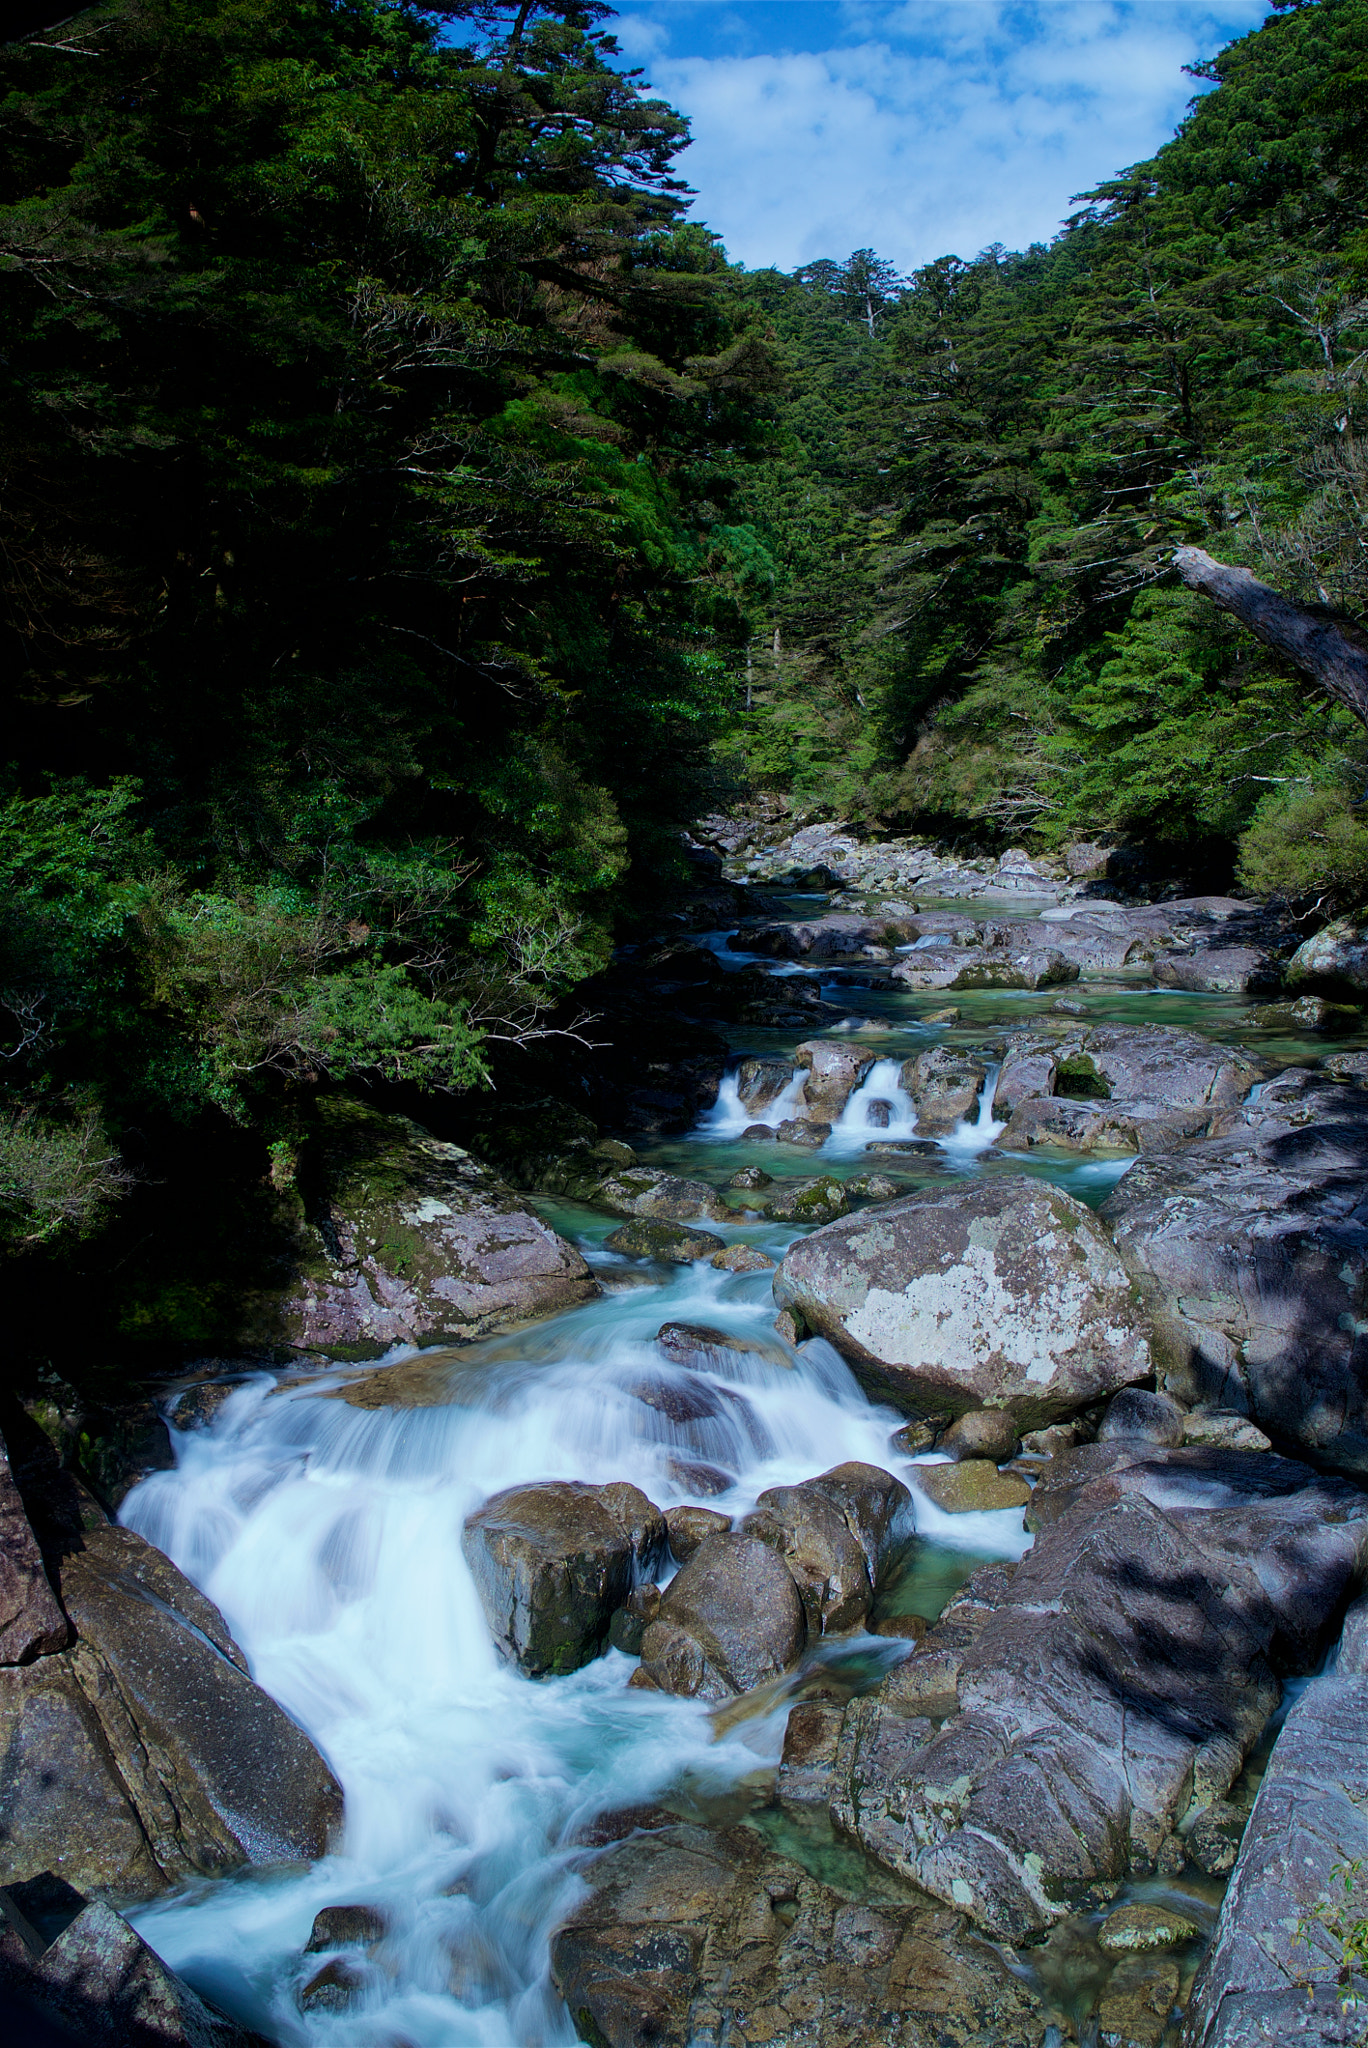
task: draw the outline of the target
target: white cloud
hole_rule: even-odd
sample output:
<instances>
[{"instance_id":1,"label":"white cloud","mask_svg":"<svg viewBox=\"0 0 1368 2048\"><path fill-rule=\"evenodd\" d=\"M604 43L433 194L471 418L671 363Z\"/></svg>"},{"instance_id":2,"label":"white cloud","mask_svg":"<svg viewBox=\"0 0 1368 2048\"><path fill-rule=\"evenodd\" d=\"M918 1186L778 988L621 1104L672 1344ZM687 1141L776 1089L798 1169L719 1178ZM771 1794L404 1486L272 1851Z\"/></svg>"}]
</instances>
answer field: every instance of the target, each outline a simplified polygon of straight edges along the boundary
<instances>
[{"instance_id":1,"label":"white cloud","mask_svg":"<svg viewBox=\"0 0 1368 2048\"><path fill-rule=\"evenodd\" d=\"M700 194L694 213L721 233L731 256L755 268L772 262L784 268L870 244L904 268L948 252L969 256L993 240L1018 247L1053 234L1073 195L1147 155L1166 139L1195 89L1181 67L1258 24L1267 12L1266 0L912 0L892 8L855 2L843 11L848 36L829 48L734 56L669 55L670 13L665 5L624 13L615 26L625 52L648 65L651 85L692 119L694 142L679 166Z\"/></svg>"}]
</instances>

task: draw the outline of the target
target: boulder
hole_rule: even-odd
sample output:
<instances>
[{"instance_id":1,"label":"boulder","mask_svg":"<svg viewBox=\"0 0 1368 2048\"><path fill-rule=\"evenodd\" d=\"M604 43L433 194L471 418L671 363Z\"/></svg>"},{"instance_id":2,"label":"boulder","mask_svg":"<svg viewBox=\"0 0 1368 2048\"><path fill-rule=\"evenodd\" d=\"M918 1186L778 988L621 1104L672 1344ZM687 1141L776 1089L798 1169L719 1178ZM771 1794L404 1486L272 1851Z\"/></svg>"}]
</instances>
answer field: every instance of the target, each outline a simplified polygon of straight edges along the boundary
<instances>
[{"instance_id":1,"label":"boulder","mask_svg":"<svg viewBox=\"0 0 1368 2048\"><path fill-rule=\"evenodd\" d=\"M298 1218L294 1249L295 1276L282 1291L261 1298L249 1312L247 1337L263 1344L280 1342L345 1358L376 1358L396 1343L425 1346L460 1340L571 1306L594 1295L597 1288L581 1255L520 1203L516 1195L459 1146L437 1139L419 1125L337 1096L317 1104L315 1127L305 1148L299 1183L313 1192Z\"/></svg>"},{"instance_id":2,"label":"boulder","mask_svg":"<svg viewBox=\"0 0 1368 2048\"><path fill-rule=\"evenodd\" d=\"M1140 1439L1163 1447L1176 1448L1184 1442L1187 1417L1180 1405L1167 1395L1132 1388L1122 1390L1110 1403L1098 1431L1099 1442L1117 1439Z\"/></svg>"},{"instance_id":3,"label":"boulder","mask_svg":"<svg viewBox=\"0 0 1368 2048\"><path fill-rule=\"evenodd\" d=\"M612 1618L639 1580L652 1580L667 1551L667 1533L663 1514L636 1488L621 1481L602 1486L560 1481L510 1488L495 1495L465 1520L462 1545L496 1648L531 1677L575 1671L602 1653Z\"/></svg>"},{"instance_id":4,"label":"boulder","mask_svg":"<svg viewBox=\"0 0 1368 2048\"><path fill-rule=\"evenodd\" d=\"M1004 1152L1027 1151L1040 1146L1081 1153L1097 1151L1137 1154L1163 1153L1210 1133L1224 1113L1202 1107L1152 1114L1148 1105L1132 1107L1126 1103L1092 1102L1052 1097L1021 1101L997 1142Z\"/></svg>"},{"instance_id":5,"label":"boulder","mask_svg":"<svg viewBox=\"0 0 1368 2048\"><path fill-rule=\"evenodd\" d=\"M725 1242L714 1233L654 1220L636 1219L609 1234L604 1240L605 1248L623 1255L678 1264L690 1263L726 1251Z\"/></svg>"},{"instance_id":6,"label":"boulder","mask_svg":"<svg viewBox=\"0 0 1368 2048\"><path fill-rule=\"evenodd\" d=\"M915 1485L946 1513L981 1512L1024 1507L1031 1499L1031 1487L1017 1475L1000 1472L990 1458L968 1458L954 1463L917 1466L914 1475Z\"/></svg>"},{"instance_id":7,"label":"boulder","mask_svg":"<svg viewBox=\"0 0 1368 2048\"><path fill-rule=\"evenodd\" d=\"M1261 1452L1271 1449L1271 1439L1245 1417L1230 1411L1196 1409L1185 1415L1183 1425L1183 1442L1191 1445L1222 1449Z\"/></svg>"},{"instance_id":8,"label":"boulder","mask_svg":"<svg viewBox=\"0 0 1368 2048\"><path fill-rule=\"evenodd\" d=\"M1368 933L1354 918L1341 918L1333 921L1298 947L1286 965L1285 978L1289 986L1354 1000L1368 993Z\"/></svg>"},{"instance_id":9,"label":"boulder","mask_svg":"<svg viewBox=\"0 0 1368 2048\"><path fill-rule=\"evenodd\" d=\"M667 1692L716 1700L740 1694L781 1675L798 1660L807 1638L803 1607L795 1581L774 1548L754 1536L718 1533L703 1540L664 1591L659 1618L645 1631L641 1665L632 1683Z\"/></svg>"},{"instance_id":10,"label":"boulder","mask_svg":"<svg viewBox=\"0 0 1368 2048\"><path fill-rule=\"evenodd\" d=\"M1279 969L1267 952L1258 948L1243 946L1213 947L1187 953L1167 952L1157 957L1154 967L1155 978L1159 985L1195 991L1245 993L1251 990L1276 986L1280 978Z\"/></svg>"},{"instance_id":11,"label":"boulder","mask_svg":"<svg viewBox=\"0 0 1368 2048\"><path fill-rule=\"evenodd\" d=\"M776 1184L775 1191L766 1200L762 1214L769 1220L800 1223L823 1224L848 1214L850 1205L845 1186L832 1175L786 1179Z\"/></svg>"},{"instance_id":12,"label":"boulder","mask_svg":"<svg viewBox=\"0 0 1368 2048\"><path fill-rule=\"evenodd\" d=\"M1268 1084L1225 1134L1132 1167L1101 1209L1119 1252L1154 1317L1156 1366L1162 1386L1192 1405L1242 1414L1276 1443L1298 1447L1332 1470L1368 1473L1368 1228L1360 1209L1368 1162L1368 1104L1362 1091L1298 1072Z\"/></svg>"},{"instance_id":13,"label":"boulder","mask_svg":"<svg viewBox=\"0 0 1368 2048\"><path fill-rule=\"evenodd\" d=\"M23 1665L66 1646L70 1631L47 1578L39 1548L12 1474L7 1451L0 1445L0 1666Z\"/></svg>"},{"instance_id":14,"label":"boulder","mask_svg":"<svg viewBox=\"0 0 1368 2048\"><path fill-rule=\"evenodd\" d=\"M1173 1027L1100 1025L1095 1027L1020 1034L1010 1040L994 1093L994 1116L1007 1119L1031 1098L1054 1097L1077 1103L1106 1103L1120 1130L1173 1120L1176 1112L1233 1109L1267 1069L1252 1057ZM1201 1121L1173 1126L1176 1136L1195 1135L1201 1128ZM1142 1149L1139 1142L1122 1144L1121 1149Z\"/></svg>"},{"instance_id":15,"label":"boulder","mask_svg":"<svg viewBox=\"0 0 1368 2048\"><path fill-rule=\"evenodd\" d=\"M831 1135L831 1124L796 1118L785 1120L777 1126L774 1135L778 1142L804 1149L815 1150L820 1149Z\"/></svg>"},{"instance_id":16,"label":"boulder","mask_svg":"<svg viewBox=\"0 0 1368 2048\"><path fill-rule=\"evenodd\" d=\"M1080 967L1059 949L1021 946L1017 948L989 949L969 954L954 979L946 985L960 990L989 989L1041 989L1077 981Z\"/></svg>"},{"instance_id":17,"label":"boulder","mask_svg":"<svg viewBox=\"0 0 1368 2048\"><path fill-rule=\"evenodd\" d=\"M728 1219L732 1211L720 1194L707 1183L645 1167L635 1166L619 1170L600 1182L593 1196L597 1205L616 1215L680 1223L703 1219L715 1221Z\"/></svg>"},{"instance_id":18,"label":"boulder","mask_svg":"<svg viewBox=\"0 0 1368 2048\"><path fill-rule=\"evenodd\" d=\"M758 1338L708 1325L679 1323L667 1323L658 1330L655 1341L664 1355L674 1364L695 1371L729 1374L735 1372L737 1359L762 1360L787 1367L792 1364L782 1347L765 1338Z\"/></svg>"},{"instance_id":19,"label":"boulder","mask_svg":"<svg viewBox=\"0 0 1368 2048\"><path fill-rule=\"evenodd\" d=\"M144 1899L197 1873L216 1875L243 1862L313 1859L323 1856L342 1817L341 1790L305 1734L252 1680L220 1614L162 1554L129 1529L90 1526L60 1565L60 1594L76 1636L71 1648L0 1674L0 1883L48 1869L78 1889Z\"/></svg>"},{"instance_id":20,"label":"boulder","mask_svg":"<svg viewBox=\"0 0 1368 2048\"><path fill-rule=\"evenodd\" d=\"M1040 1427L1148 1375L1149 1345L1127 1275L1094 1214L1062 1191L1031 1179L1004 1177L922 1192L821 1228L788 1249L774 1279L774 1299L835 1345L870 1394L915 1415L955 1416L987 1405L1007 1411L1019 1430Z\"/></svg>"},{"instance_id":21,"label":"boulder","mask_svg":"<svg viewBox=\"0 0 1368 2048\"><path fill-rule=\"evenodd\" d=\"M728 1533L732 1526L732 1518L720 1512L693 1505L680 1505L667 1510L665 1516L670 1551L677 1563L683 1565L709 1536Z\"/></svg>"},{"instance_id":22,"label":"boulder","mask_svg":"<svg viewBox=\"0 0 1368 2048\"><path fill-rule=\"evenodd\" d=\"M51 1943L35 1935L22 1987L37 2010L91 2048L266 2048L263 2040L210 2007L155 1954L123 1917L101 1901L89 1902Z\"/></svg>"},{"instance_id":23,"label":"boulder","mask_svg":"<svg viewBox=\"0 0 1368 2048\"><path fill-rule=\"evenodd\" d=\"M1368 1857L1368 1681L1358 1675L1314 1678L1288 1715L1263 1776L1209 1949L1195 1980L1181 2037L1183 2048L1273 2048L1293 2041L1327 2048L1359 2038L1359 2023L1340 2007L1341 1944L1316 1917L1316 1908L1340 1908L1350 1920L1360 1918L1366 1907L1361 1880L1344 1889L1344 1866Z\"/></svg>"},{"instance_id":24,"label":"boulder","mask_svg":"<svg viewBox=\"0 0 1368 2048\"><path fill-rule=\"evenodd\" d=\"M727 1183L727 1188L749 1191L762 1189L772 1185L772 1177L761 1167L753 1165L741 1169L730 1177Z\"/></svg>"},{"instance_id":25,"label":"boulder","mask_svg":"<svg viewBox=\"0 0 1368 2048\"><path fill-rule=\"evenodd\" d=\"M808 1119L818 1123L835 1124L852 1093L875 1063L876 1055L868 1049L851 1044L849 1040L812 1039L799 1044L795 1052L795 1062L808 1073L802 1090Z\"/></svg>"},{"instance_id":26,"label":"boulder","mask_svg":"<svg viewBox=\"0 0 1368 2048\"><path fill-rule=\"evenodd\" d=\"M727 941L733 950L790 959L839 960L864 958L869 948L885 949L915 939L921 921L912 914L889 905L873 916L836 912L818 918L741 929Z\"/></svg>"},{"instance_id":27,"label":"boulder","mask_svg":"<svg viewBox=\"0 0 1368 2048\"><path fill-rule=\"evenodd\" d=\"M741 1521L741 1532L770 1544L784 1558L802 1599L809 1638L861 1628L874 1598L881 1572L891 1552L911 1533L911 1497L906 1487L883 1469L852 1461L800 1485L775 1487L759 1494L756 1509Z\"/></svg>"},{"instance_id":28,"label":"boulder","mask_svg":"<svg viewBox=\"0 0 1368 2048\"><path fill-rule=\"evenodd\" d=\"M917 1105L917 1129L926 1134L949 1132L973 1112L986 1077L986 1067L971 1055L943 1045L932 1048L905 1062L901 1074L901 1086Z\"/></svg>"},{"instance_id":29,"label":"boulder","mask_svg":"<svg viewBox=\"0 0 1368 2048\"><path fill-rule=\"evenodd\" d=\"M999 1409L973 1409L957 1417L938 1439L937 1448L957 1459L987 1459L998 1465L1014 1456L1019 1448L1017 1431L1010 1415Z\"/></svg>"},{"instance_id":30,"label":"boulder","mask_svg":"<svg viewBox=\"0 0 1368 2048\"><path fill-rule=\"evenodd\" d=\"M793 1065L787 1061L750 1057L741 1059L737 1072L737 1094L742 1106L753 1116L768 1108L786 1092L794 1078Z\"/></svg>"},{"instance_id":31,"label":"boulder","mask_svg":"<svg viewBox=\"0 0 1368 2048\"><path fill-rule=\"evenodd\" d=\"M1052 1517L1029 1516L1038 1541L1014 1571L975 1572L958 1601L876 1693L847 1706L832 1818L877 1861L1012 1940L1110 1897L1121 1880L1153 1870L1175 1829L1226 1796L1279 1697L1278 1673L1308 1668L1368 1559L1368 1497L1287 1459L1112 1444L1085 1446L1075 1484L1058 1487Z\"/></svg>"},{"instance_id":32,"label":"boulder","mask_svg":"<svg viewBox=\"0 0 1368 2048\"><path fill-rule=\"evenodd\" d=\"M712 1830L680 1824L631 1835L601 1852L582 1870L588 1891L552 1939L552 1974L580 2038L614 2048L690 2048L701 2042L819 2043L826 2048L984 2048L1042 2048L1047 2020L1033 1992L955 1911L914 1899L892 1903L826 1885L743 1828Z\"/></svg>"},{"instance_id":33,"label":"boulder","mask_svg":"<svg viewBox=\"0 0 1368 2048\"><path fill-rule=\"evenodd\" d=\"M1128 1956L1118 1962L1101 1993L1097 2014L1099 2048L1159 2048L1169 2030L1170 2020L1179 1999L1181 1976L1178 1965L1167 1957Z\"/></svg>"},{"instance_id":34,"label":"boulder","mask_svg":"<svg viewBox=\"0 0 1368 2048\"><path fill-rule=\"evenodd\" d=\"M1343 1036L1359 1030L1363 1023L1363 1010L1350 1004L1329 1002L1315 995L1304 995L1292 1000L1265 1004L1250 1012L1249 1022L1263 1029L1304 1032L1330 1037Z\"/></svg>"},{"instance_id":35,"label":"boulder","mask_svg":"<svg viewBox=\"0 0 1368 2048\"><path fill-rule=\"evenodd\" d=\"M1105 1953L1116 1954L1142 1953L1180 1946L1200 1936L1199 1926L1181 1913L1155 1905L1139 1904L1124 1906L1109 1915L1098 1931L1098 1941Z\"/></svg>"},{"instance_id":36,"label":"boulder","mask_svg":"<svg viewBox=\"0 0 1368 2048\"><path fill-rule=\"evenodd\" d=\"M747 1273L773 1270L775 1262L770 1256L756 1247L738 1243L712 1254L709 1262L714 1268L735 1273Z\"/></svg>"}]
</instances>

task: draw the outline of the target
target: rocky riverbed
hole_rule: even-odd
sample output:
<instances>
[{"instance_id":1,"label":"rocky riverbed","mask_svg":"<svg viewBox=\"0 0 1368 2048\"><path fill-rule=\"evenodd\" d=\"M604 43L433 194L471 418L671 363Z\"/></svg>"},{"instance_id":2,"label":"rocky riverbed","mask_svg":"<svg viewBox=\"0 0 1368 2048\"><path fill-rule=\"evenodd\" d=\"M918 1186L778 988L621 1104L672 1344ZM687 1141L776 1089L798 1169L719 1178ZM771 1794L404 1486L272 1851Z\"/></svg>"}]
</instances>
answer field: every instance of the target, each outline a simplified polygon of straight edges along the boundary
<instances>
[{"instance_id":1,"label":"rocky riverbed","mask_svg":"<svg viewBox=\"0 0 1368 2048\"><path fill-rule=\"evenodd\" d=\"M191 2042L754 2044L1159 2048L1346 2039L1329 1908L1336 1869L1360 1854L1368 1548L1365 1253L1368 1099L1354 932L1310 942L1238 899L1119 900L1098 848L1061 862L954 863L931 847L866 848L829 826L749 844L715 821L689 930L625 952L594 990L600 1045L530 1060L496 1100L441 1128L340 1099L324 1103L306 1146L275 1287L244 1303L235 1349L163 1388L113 1486L35 1403L0 1414L0 1704L7 1747L0 1824L0 1971L36 2011L78 2038Z\"/></svg>"}]
</instances>

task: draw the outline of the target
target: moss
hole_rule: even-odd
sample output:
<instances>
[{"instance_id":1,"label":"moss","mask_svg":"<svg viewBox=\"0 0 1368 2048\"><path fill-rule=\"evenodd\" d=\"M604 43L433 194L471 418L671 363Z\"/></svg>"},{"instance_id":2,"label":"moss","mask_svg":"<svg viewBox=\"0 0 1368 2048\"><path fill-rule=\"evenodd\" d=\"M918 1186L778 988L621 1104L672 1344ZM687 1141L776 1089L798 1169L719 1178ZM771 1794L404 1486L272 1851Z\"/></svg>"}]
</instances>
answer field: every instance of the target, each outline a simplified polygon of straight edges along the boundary
<instances>
[{"instance_id":1,"label":"moss","mask_svg":"<svg viewBox=\"0 0 1368 2048\"><path fill-rule=\"evenodd\" d=\"M1110 1086L1098 1070L1092 1058L1085 1053L1078 1053L1061 1060L1056 1068L1053 1092L1056 1096L1080 1100L1109 1100L1111 1096Z\"/></svg>"}]
</instances>

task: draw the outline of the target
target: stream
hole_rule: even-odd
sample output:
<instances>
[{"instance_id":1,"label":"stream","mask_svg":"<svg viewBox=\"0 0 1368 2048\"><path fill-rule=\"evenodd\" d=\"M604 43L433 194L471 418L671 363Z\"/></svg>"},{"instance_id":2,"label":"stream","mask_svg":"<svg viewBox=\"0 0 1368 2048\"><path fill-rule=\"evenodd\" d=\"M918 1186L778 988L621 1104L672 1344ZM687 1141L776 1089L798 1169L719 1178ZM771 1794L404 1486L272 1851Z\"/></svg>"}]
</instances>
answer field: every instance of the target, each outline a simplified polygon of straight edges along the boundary
<instances>
[{"instance_id":1,"label":"stream","mask_svg":"<svg viewBox=\"0 0 1368 2048\"><path fill-rule=\"evenodd\" d=\"M770 1273L730 1274L702 1264L669 1271L614 1256L602 1241L621 1221L566 1202L537 1200L538 1211L584 1250L604 1288L600 1298L561 1316L458 1350L422 1353L421 1406L362 1409L337 1396L357 1370L260 1372L242 1381L204 1429L174 1433L178 1463L129 1495L121 1518L166 1553L221 1608L257 1679L311 1735L346 1791L346 1840L315 1866L256 1864L227 1879L198 1882L130 1914L146 1941L216 2004L275 2040L391 2048L539 2048L577 2038L548 1977L548 1935L579 1895L576 1848L596 1814L661 1800L683 1815L739 1817L753 1807L780 1754L789 1699L782 1693L747 1720L626 1686L634 1661L614 1650L575 1675L531 1683L496 1656L460 1545L464 1518L497 1490L534 1480L633 1481L663 1508L697 1498L688 1467L716 1466L735 1483L707 1503L739 1516L766 1487L804 1480L846 1459L882 1464L914 1487L917 1539L893 1596L898 1611L934 1615L978 1562L1029 1548L1020 1510L948 1515L915 1490L917 1465L889 1444L902 1418L869 1402L833 1348L818 1340L791 1351L775 1333ZM910 1187L968 1174L1033 1172L1100 1204L1129 1160L993 1153L992 1072L977 1110L929 1156L867 1160L866 1143L912 1137L916 1111L897 1085L907 1055L947 1040L985 1053L1059 994L910 995L863 987L858 972L818 973L824 995L867 1020L848 1034L879 1057L819 1153L741 1137L742 1130L789 1115L792 1091L756 1118L739 1103L734 1076L693 1133L632 1140L640 1160L721 1183L749 1163L775 1176L889 1170ZM1171 1023L1272 1051L1271 1035L1250 1031L1243 999L1180 994L1110 973L1072 987L1092 1022ZM713 1414L682 1423L634 1398L632 1384L663 1370L654 1335L665 1321L707 1322L760 1342L707 1373ZM297 1999L323 1959L300 1953L321 1907L376 1905L390 1924L350 2010L304 2013ZM879 1636L818 1645L816 1656L851 1664L851 1684L873 1683L905 1646ZM797 1231L753 1218L709 1228L779 1256ZM783 1057L807 1033L736 1030L736 1049ZM1281 1036L1282 1058L1316 1058L1324 1046ZM962 1014L950 1027L920 1021L950 1001ZM706 940L724 961L744 963L717 933ZM867 1121L874 1100L892 1105L887 1127Z\"/></svg>"}]
</instances>

